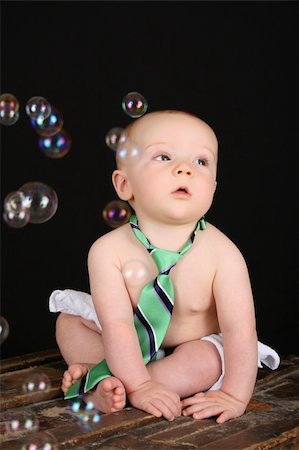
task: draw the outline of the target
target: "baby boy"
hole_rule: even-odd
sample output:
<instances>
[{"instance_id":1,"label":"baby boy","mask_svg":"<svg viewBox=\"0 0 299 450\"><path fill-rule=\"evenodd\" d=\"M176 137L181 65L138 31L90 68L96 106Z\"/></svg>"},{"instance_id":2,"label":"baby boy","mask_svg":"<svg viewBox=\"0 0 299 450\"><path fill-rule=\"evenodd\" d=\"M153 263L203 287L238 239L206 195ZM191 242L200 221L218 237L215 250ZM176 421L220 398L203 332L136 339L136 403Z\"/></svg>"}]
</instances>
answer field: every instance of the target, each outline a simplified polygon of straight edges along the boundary
<instances>
[{"instance_id":1,"label":"baby boy","mask_svg":"<svg viewBox=\"0 0 299 450\"><path fill-rule=\"evenodd\" d=\"M199 419L216 416L219 424L243 414L252 395L258 368L263 362L273 369L280 363L277 353L257 340L254 306L248 271L243 256L230 239L214 226L202 219L211 206L216 186L218 142L214 132L204 121L188 113L179 111L158 111L149 113L131 123L124 134L138 146L138 153L133 156L122 157L119 151L117 158L117 169L113 172L112 179L118 197L129 203L134 211L134 220L100 237L91 247L88 257L88 265L91 295L70 290L54 291L50 299L50 310L62 312L58 317L56 337L61 353L68 365L62 381L62 390L66 393L73 384L86 375L89 369L105 358L111 373L86 394L101 412L114 412L124 408L127 398L131 405L153 415L171 420L181 414ZM145 364L134 322L134 316L143 287L157 276L158 270L152 255L136 236L134 228L155 248L179 253L189 238L190 247L168 272L174 289L174 301L171 320L160 345L168 355L159 359L153 358ZM136 265L136 276L129 275L125 269L130 263ZM143 276L137 276L141 266Z\"/></svg>"}]
</instances>

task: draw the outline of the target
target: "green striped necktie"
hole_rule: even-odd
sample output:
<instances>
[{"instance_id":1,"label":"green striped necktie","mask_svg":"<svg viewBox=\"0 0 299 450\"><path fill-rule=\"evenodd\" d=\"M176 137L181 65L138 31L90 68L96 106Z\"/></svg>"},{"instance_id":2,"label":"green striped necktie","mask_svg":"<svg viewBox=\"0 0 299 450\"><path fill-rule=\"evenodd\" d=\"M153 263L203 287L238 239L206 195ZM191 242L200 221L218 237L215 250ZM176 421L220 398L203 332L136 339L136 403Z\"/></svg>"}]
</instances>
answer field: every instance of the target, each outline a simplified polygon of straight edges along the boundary
<instances>
[{"instance_id":1,"label":"green striped necktie","mask_svg":"<svg viewBox=\"0 0 299 450\"><path fill-rule=\"evenodd\" d=\"M170 270L177 262L190 248L196 235L199 230L204 230L206 226L204 218L200 219L190 237L180 252L171 251L160 249L152 245L140 229L138 223L136 215L132 215L130 219L130 225L136 237L145 247L156 263L159 272L156 278L145 285L140 295L134 316L134 323L142 352L143 360L145 364L156 359L158 351L163 341L170 323L174 302L174 288L169 275ZM64 399L73 398L84 394L105 378L112 375L105 359L98 364L91 368L85 376L68 389Z\"/></svg>"}]
</instances>

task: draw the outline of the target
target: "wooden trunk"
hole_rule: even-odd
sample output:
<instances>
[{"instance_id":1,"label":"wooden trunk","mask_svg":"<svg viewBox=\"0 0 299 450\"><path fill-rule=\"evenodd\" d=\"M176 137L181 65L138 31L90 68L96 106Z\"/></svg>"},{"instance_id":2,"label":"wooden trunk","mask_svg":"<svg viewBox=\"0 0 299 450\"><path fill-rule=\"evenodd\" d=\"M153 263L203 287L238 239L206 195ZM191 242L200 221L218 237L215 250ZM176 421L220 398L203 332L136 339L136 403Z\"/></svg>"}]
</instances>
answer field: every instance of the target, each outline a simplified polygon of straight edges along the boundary
<instances>
[{"instance_id":1,"label":"wooden trunk","mask_svg":"<svg viewBox=\"0 0 299 450\"><path fill-rule=\"evenodd\" d=\"M280 368L275 371L260 369L252 400L243 416L220 425L212 418L198 421L188 417L180 417L171 422L157 418L130 407L118 413L100 415L95 411L85 411L86 404L82 401L79 412L74 412L74 401L63 401L60 385L63 372L66 368L57 349L2 360L0 381L1 391L1 424L0 447L4 450L14 450L29 449L28 443L40 443L31 449L72 449L85 450L98 449L117 450L122 449L191 450L266 450L271 449L282 450L299 449L299 358L293 355L283 358ZM22 385L27 380L46 379L46 375L51 382L46 386L41 384L44 389L36 392L32 381L31 391L24 392Z\"/></svg>"}]
</instances>

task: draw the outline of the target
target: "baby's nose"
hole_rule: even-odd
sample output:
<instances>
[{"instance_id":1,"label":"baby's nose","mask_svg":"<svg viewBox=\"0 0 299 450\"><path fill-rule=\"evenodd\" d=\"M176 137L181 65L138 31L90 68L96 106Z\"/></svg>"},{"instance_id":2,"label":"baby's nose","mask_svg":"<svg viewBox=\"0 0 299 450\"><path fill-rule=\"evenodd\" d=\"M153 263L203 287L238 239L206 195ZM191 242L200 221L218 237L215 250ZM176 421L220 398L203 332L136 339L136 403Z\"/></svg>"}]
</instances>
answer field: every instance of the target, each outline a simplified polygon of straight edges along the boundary
<instances>
[{"instance_id":1,"label":"baby's nose","mask_svg":"<svg viewBox=\"0 0 299 450\"><path fill-rule=\"evenodd\" d=\"M175 168L175 172L177 175L181 175L183 174L189 176L189 177L193 175L192 169L190 165L186 163L181 163Z\"/></svg>"}]
</instances>

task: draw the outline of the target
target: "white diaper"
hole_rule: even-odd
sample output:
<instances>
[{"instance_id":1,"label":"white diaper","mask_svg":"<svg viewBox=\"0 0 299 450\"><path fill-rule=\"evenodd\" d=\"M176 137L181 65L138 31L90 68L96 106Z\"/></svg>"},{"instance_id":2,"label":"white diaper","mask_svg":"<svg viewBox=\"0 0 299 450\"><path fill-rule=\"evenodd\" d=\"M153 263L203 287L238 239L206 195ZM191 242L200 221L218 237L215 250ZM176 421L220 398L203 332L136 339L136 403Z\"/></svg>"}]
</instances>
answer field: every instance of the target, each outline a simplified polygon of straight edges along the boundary
<instances>
[{"instance_id":1,"label":"white diaper","mask_svg":"<svg viewBox=\"0 0 299 450\"><path fill-rule=\"evenodd\" d=\"M98 319L93 303L91 295L84 292L70 289L66 289L64 290L56 290L51 293L49 300L49 306L50 312L54 313L59 312L80 316L85 319L89 320L94 321L101 331L101 326Z\"/></svg>"},{"instance_id":2,"label":"white diaper","mask_svg":"<svg viewBox=\"0 0 299 450\"><path fill-rule=\"evenodd\" d=\"M278 368L280 362L280 358L278 354L273 349L266 345L258 341L258 367L263 368L262 363L268 367L273 370ZM220 389L224 375L225 371L224 360L223 339L221 333L217 334L212 334L204 337L201 339L213 343L216 347L219 353L221 359L222 369L222 373L220 377L216 382L209 390L215 390Z\"/></svg>"},{"instance_id":3,"label":"white diaper","mask_svg":"<svg viewBox=\"0 0 299 450\"><path fill-rule=\"evenodd\" d=\"M50 296L49 303L49 308L51 312L61 312L76 315L88 320L94 321L101 331L101 326L96 313L91 296L91 295L84 292L70 289L64 290L54 290ZM263 368L262 363L273 370L279 366L280 358L278 354L270 347L258 341L258 367ZM221 358L222 368L222 374L215 384L209 390L218 390L221 386L225 371L224 362L224 353L221 333L203 337L202 339L213 343L216 347ZM158 359L164 356L165 352L161 349L158 353Z\"/></svg>"}]
</instances>

